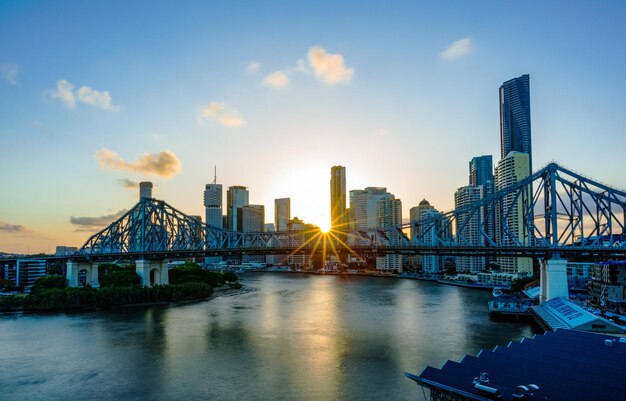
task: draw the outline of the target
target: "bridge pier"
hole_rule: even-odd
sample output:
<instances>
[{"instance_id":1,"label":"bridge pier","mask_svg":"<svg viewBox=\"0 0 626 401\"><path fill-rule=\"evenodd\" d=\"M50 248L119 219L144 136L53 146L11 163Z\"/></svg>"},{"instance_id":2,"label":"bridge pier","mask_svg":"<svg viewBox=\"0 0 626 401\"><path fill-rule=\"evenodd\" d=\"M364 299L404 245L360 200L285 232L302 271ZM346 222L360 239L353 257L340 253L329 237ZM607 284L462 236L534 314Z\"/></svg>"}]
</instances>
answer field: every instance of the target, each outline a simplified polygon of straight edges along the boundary
<instances>
[{"instance_id":1,"label":"bridge pier","mask_svg":"<svg viewBox=\"0 0 626 401\"><path fill-rule=\"evenodd\" d=\"M566 268L567 264L567 260L558 258L553 258L551 259L543 259L540 263L540 302L542 303L558 297L569 298Z\"/></svg>"},{"instance_id":2,"label":"bridge pier","mask_svg":"<svg viewBox=\"0 0 626 401\"><path fill-rule=\"evenodd\" d=\"M141 259L136 260L136 272L141 278L141 286L164 285L169 284L169 273L166 261L152 261Z\"/></svg>"},{"instance_id":3,"label":"bridge pier","mask_svg":"<svg viewBox=\"0 0 626 401\"><path fill-rule=\"evenodd\" d=\"M79 273L85 271L85 284L89 284L93 288L99 288L98 269L98 263L77 262L75 261L69 260L66 265L67 269L66 274L66 278L68 281L70 287L78 287L80 283L79 282Z\"/></svg>"}]
</instances>

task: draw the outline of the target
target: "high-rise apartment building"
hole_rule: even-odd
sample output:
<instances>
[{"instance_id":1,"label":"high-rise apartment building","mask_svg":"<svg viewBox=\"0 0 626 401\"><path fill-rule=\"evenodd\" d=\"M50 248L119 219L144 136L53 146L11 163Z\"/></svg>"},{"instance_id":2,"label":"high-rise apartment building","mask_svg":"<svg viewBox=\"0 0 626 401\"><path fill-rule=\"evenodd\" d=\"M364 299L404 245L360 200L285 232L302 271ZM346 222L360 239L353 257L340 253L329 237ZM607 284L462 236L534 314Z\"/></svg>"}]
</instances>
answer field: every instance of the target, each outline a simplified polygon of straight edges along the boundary
<instances>
[{"instance_id":1,"label":"high-rise apartment building","mask_svg":"<svg viewBox=\"0 0 626 401\"><path fill-rule=\"evenodd\" d=\"M376 219L378 228L387 229L392 229L402 224L402 207L400 199L395 199L393 195L389 194L390 196L379 199L377 203ZM403 263L403 256L398 254L386 254L388 255L376 257L376 266L377 270L395 270L402 271ZM400 245L400 233L395 230L387 233L391 245Z\"/></svg>"},{"instance_id":2,"label":"high-rise apartment building","mask_svg":"<svg viewBox=\"0 0 626 401\"><path fill-rule=\"evenodd\" d=\"M511 151L515 151L528 154L529 158L528 166L530 175L532 171L531 121L530 100L530 82L529 75L527 74L504 82L499 89L500 107L501 154L501 159L504 159Z\"/></svg>"},{"instance_id":3,"label":"high-rise apartment building","mask_svg":"<svg viewBox=\"0 0 626 401\"><path fill-rule=\"evenodd\" d=\"M476 245L484 245L485 241L481 232L484 216L481 209L481 211L470 216L463 214L458 214L456 225L457 229L456 236L460 244L469 246ZM478 186L470 185L459 188L455 193L455 209L478 202L483 198L484 187L481 185ZM456 258L456 271L464 273L477 273L485 269L485 257L464 256L460 256Z\"/></svg>"},{"instance_id":4,"label":"high-rise apartment building","mask_svg":"<svg viewBox=\"0 0 626 401\"><path fill-rule=\"evenodd\" d=\"M227 229L236 231L239 219L238 215L241 208L244 206L249 204L249 192L247 187L243 186L232 186L228 188L227 195Z\"/></svg>"},{"instance_id":5,"label":"high-rise apartment building","mask_svg":"<svg viewBox=\"0 0 626 401\"><path fill-rule=\"evenodd\" d=\"M350 190L350 213L353 220L350 224L355 230L372 229L377 227L377 222L376 218L377 214L377 205L379 200L383 198L393 198L393 195L389 194L385 187L368 187L363 190Z\"/></svg>"},{"instance_id":6,"label":"high-rise apartment building","mask_svg":"<svg viewBox=\"0 0 626 401\"><path fill-rule=\"evenodd\" d=\"M213 183L214 184L206 184L204 194L205 218L205 223L209 226L219 228L223 228L222 209L222 201L223 197L222 192L222 185Z\"/></svg>"},{"instance_id":7,"label":"high-rise apartment building","mask_svg":"<svg viewBox=\"0 0 626 401\"><path fill-rule=\"evenodd\" d=\"M411 215L410 220L412 228L412 235L417 237L424 245L433 246L437 246L445 244L451 237L451 225L449 220L443 216L443 214L434 208L427 200L423 199L417 207L411 208ZM418 262L421 266L425 275L431 277L440 277L444 271L444 258L439 256L432 256L420 256L416 258Z\"/></svg>"},{"instance_id":8,"label":"high-rise apartment building","mask_svg":"<svg viewBox=\"0 0 626 401\"><path fill-rule=\"evenodd\" d=\"M495 193L495 181L493 171L493 161L491 155L483 155L485 156L474 157L469 163L469 184L472 186L482 186L482 198L487 198ZM483 229L490 238L494 238L495 234L495 208L492 203L484 206L482 212L483 217L482 223Z\"/></svg>"},{"instance_id":9,"label":"high-rise apartment building","mask_svg":"<svg viewBox=\"0 0 626 401\"><path fill-rule=\"evenodd\" d=\"M496 243L501 246L522 245L530 245L530 236L524 221L523 213L531 201L530 185L519 197L514 193L505 196L496 206ZM515 184L529 175L529 154L511 151L506 157L499 161L495 171L495 190L500 191ZM497 262L503 273L532 273L532 260L528 258L518 258L498 257Z\"/></svg>"},{"instance_id":10,"label":"high-rise apartment building","mask_svg":"<svg viewBox=\"0 0 626 401\"><path fill-rule=\"evenodd\" d=\"M274 222L275 231L280 232L287 231L287 225L291 219L290 206L290 198L281 198L275 199L274 218L275 224Z\"/></svg>"},{"instance_id":11,"label":"high-rise apartment building","mask_svg":"<svg viewBox=\"0 0 626 401\"><path fill-rule=\"evenodd\" d=\"M343 230L346 223L346 169L342 166L333 166L331 169L330 194L331 227L336 230Z\"/></svg>"}]
</instances>

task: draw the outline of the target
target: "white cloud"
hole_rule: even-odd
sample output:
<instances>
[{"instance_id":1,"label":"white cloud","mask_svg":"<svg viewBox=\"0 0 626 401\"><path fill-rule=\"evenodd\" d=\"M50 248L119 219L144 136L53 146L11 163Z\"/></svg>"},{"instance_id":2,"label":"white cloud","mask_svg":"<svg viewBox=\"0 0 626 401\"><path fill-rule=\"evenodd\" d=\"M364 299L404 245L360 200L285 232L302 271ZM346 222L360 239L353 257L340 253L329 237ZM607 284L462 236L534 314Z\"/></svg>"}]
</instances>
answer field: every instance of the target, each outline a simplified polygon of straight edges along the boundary
<instances>
[{"instance_id":1,"label":"white cloud","mask_svg":"<svg viewBox=\"0 0 626 401\"><path fill-rule=\"evenodd\" d=\"M249 61L246 67L246 71L249 73L254 73L258 71L261 66L262 65L258 62L254 61Z\"/></svg>"},{"instance_id":2,"label":"white cloud","mask_svg":"<svg viewBox=\"0 0 626 401\"><path fill-rule=\"evenodd\" d=\"M115 170L127 171L164 177L169 177L178 173L181 167L181 163L174 153L168 150L165 150L158 153L144 153L141 157L134 161L129 162L124 160L119 154L106 148L101 148L94 156L98 161L101 168Z\"/></svg>"},{"instance_id":3,"label":"white cloud","mask_svg":"<svg viewBox=\"0 0 626 401\"><path fill-rule=\"evenodd\" d=\"M66 80L58 80L56 89L51 92L52 98L56 98L60 100L66 107L71 108L75 108L76 102L75 96L73 92L74 85L70 83Z\"/></svg>"},{"instance_id":4,"label":"white cloud","mask_svg":"<svg viewBox=\"0 0 626 401\"><path fill-rule=\"evenodd\" d=\"M468 38L461 39L452 43L443 51L440 54L441 57L448 60L455 60L460 58L468 54L472 51L472 41L470 37L466 37Z\"/></svg>"},{"instance_id":5,"label":"white cloud","mask_svg":"<svg viewBox=\"0 0 626 401\"><path fill-rule=\"evenodd\" d=\"M347 68L344 64L344 60L342 55L329 53L324 49L315 45L308 50L308 61L316 77L324 83L329 85L342 84L350 84L350 83L354 73L354 68Z\"/></svg>"},{"instance_id":6,"label":"white cloud","mask_svg":"<svg viewBox=\"0 0 626 401\"><path fill-rule=\"evenodd\" d=\"M109 110L111 111L119 109L111 104L112 99L110 93L106 91L101 92L86 86L82 86L76 93L77 100L82 102L93 106L98 107L104 110Z\"/></svg>"},{"instance_id":7,"label":"white cloud","mask_svg":"<svg viewBox=\"0 0 626 401\"><path fill-rule=\"evenodd\" d=\"M213 101L207 105L202 107L198 118L201 121L205 119L212 119L224 126L229 127L237 127L242 126L245 122L238 111L228 106L222 102L217 102Z\"/></svg>"},{"instance_id":8,"label":"white cloud","mask_svg":"<svg viewBox=\"0 0 626 401\"><path fill-rule=\"evenodd\" d=\"M12 85L17 85L18 83L17 79L16 79L18 71L18 66L15 64L7 63L3 63L5 64L0 64L0 72L2 76L6 81Z\"/></svg>"},{"instance_id":9,"label":"white cloud","mask_svg":"<svg viewBox=\"0 0 626 401\"><path fill-rule=\"evenodd\" d=\"M109 111L117 111L119 107L112 105L112 97L108 91L102 91L95 90L87 86L83 86L74 92L74 85L66 80L59 80L57 83L56 89L49 91L53 99L59 99L67 108L75 108L77 101Z\"/></svg>"},{"instance_id":10,"label":"white cloud","mask_svg":"<svg viewBox=\"0 0 626 401\"><path fill-rule=\"evenodd\" d=\"M283 88L289 85L290 80L287 74L280 70L272 73L266 76L262 81L263 85L268 86L274 88Z\"/></svg>"}]
</instances>

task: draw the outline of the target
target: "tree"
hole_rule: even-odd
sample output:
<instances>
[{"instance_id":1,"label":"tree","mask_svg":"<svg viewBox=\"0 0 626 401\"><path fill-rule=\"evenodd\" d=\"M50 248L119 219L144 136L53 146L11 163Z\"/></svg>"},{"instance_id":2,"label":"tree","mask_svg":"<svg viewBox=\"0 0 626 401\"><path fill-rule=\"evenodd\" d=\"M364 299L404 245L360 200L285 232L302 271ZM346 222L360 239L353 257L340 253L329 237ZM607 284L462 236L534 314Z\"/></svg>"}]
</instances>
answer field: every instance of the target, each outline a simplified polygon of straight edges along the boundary
<instances>
[{"instance_id":1,"label":"tree","mask_svg":"<svg viewBox=\"0 0 626 401\"><path fill-rule=\"evenodd\" d=\"M514 279L512 282L510 286L510 290L513 292L519 292L523 290L525 285L531 282L536 280L535 278L531 277L524 277L526 278L522 278Z\"/></svg>"},{"instance_id":2,"label":"tree","mask_svg":"<svg viewBox=\"0 0 626 401\"><path fill-rule=\"evenodd\" d=\"M187 262L169 270L169 280L171 284L200 283L205 283L213 287L221 285L225 283L225 280L222 274L202 269L202 267L196 263L191 262Z\"/></svg>"},{"instance_id":3,"label":"tree","mask_svg":"<svg viewBox=\"0 0 626 401\"><path fill-rule=\"evenodd\" d=\"M102 288L111 287L139 287L141 282L140 276L131 268L119 268L116 270L110 271L101 279L100 284Z\"/></svg>"},{"instance_id":4,"label":"tree","mask_svg":"<svg viewBox=\"0 0 626 401\"><path fill-rule=\"evenodd\" d=\"M31 292L37 293L36 292L48 289L63 289L67 287L67 279L60 275L47 275L37 279L31 289Z\"/></svg>"}]
</instances>

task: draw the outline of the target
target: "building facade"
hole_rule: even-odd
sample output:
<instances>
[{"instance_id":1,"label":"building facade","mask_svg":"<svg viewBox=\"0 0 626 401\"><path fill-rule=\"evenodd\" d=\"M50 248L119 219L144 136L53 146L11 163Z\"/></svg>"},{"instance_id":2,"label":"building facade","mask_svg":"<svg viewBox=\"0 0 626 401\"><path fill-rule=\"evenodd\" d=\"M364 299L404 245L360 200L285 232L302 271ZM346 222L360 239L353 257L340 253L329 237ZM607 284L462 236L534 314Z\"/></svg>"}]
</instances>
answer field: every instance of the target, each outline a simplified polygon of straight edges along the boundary
<instances>
[{"instance_id":1,"label":"building facade","mask_svg":"<svg viewBox=\"0 0 626 401\"><path fill-rule=\"evenodd\" d=\"M531 120L530 101L530 82L529 75L528 74L506 81L499 88L500 108L501 155L502 160L512 151L515 151L528 154L529 158L528 167L528 175L532 172Z\"/></svg>"},{"instance_id":2,"label":"building facade","mask_svg":"<svg viewBox=\"0 0 626 401\"><path fill-rule=\"evenodd\" d=\"M265 228L265 210L263 205L245 205L240 208L238 214L238 218L237 231L244 232L264 232Z\"/></svg>"},{"instance_id":3,"label":"building facade","mask_svg":"<svg viewBox=\"0 0 626 401\"><path fill-rule=\"evenodd\" d=\"M281 198L275 199L274 218L274 223L275 231L280 232L287 231L287 225L291 218L290 205L290 198Z\"/></svg>"},{"instance_id":4,"label":"building facade","mask_svg":"<svg viewBox=\"0 0 626 401\"><path fill-rule=\"evenodd\" d=\"M481 211L470 216L461 213L457 218L456 227L457 227L456 236L460 244L467 245L476 245L481 246L485 244L484 236L481 233L484 217L482 209ZM455 209L470 205L480 201L484 195L484 190L482 185L475 186L470 185L459 188L455 193ZM477 273L485 269L485 258L472 256L458 256L456 259L456 271L462 273Z\"/></svg>"},{"instance_id":5,"label":"building facade","mask_svg":"<svg viewBox=\"0 0 626 401\"><path fill-rule=\"evenodd\" d=\"M402 205L400 199L396 199L392 196L381 198L377 203L377 208L376 219L378 228L391 229L402 225ZM391 271L396 270L401 272L403 267L403 256L398 254L386 254L388 255L376 257L376 266L377 270L386 271ZM400 233L394 231L388 233L391 244L400 244Z\"/></svg>"},{"instance_id":6,"label":"building facade","mask_svg":"<svg viewBox=\"0 0 626 401\"><path fill-rule=\"evenodd\" d=\"M363 190L350 190L350 212L353 220L350 225L354 227L357 230L364 230L377 228L377 213L379 200L386 198L393 199L393 195L387 192L386 187L368 187Z\"/></svg>"},{"instance_id":7,"label":"building facade","mask_svg":"<svg viewBox=\"0 0 626 401\"><path fill-rule=\"evenodd\" d=\"M247 187L243 186L232 186L228 188L227 195L227 224L226 228L230 230L236 231L239 219L238 215L242 207L249 204L249 192Z\"/></svg>"},{"instance_id":8,"label":"building facade","mask_svg":"<svg viewBox=\"0 0 626 401\"><path fill-rule=\"evenodd\" d=\"M223 196L221 184L206 184L203 198L205 210L205 223L209 226L219 228L223 228L222 209L222 202Z\"/></svg>"},{"instance_id":9,"label":"building facade","mask_svg":"<svg viewBox=\"0 0 626 401\"><path fill-rule=\"evenodd\" d=\"M496 204L496 243L501 246L530 245L530 236L524 220L524 213L531 201L531 190L528 186L519 197L514 193L508 195ZM495 178L495 191L502 191L529 176L529 154L512 151L506 157L497 163ZM514 274L521 273L532 274L532 259L524 258L498 257L497 262L502 272Z\"/></svg>"},{"instance_id":10,"label":"building facade","mask_svg":"<svg viewBox=\"0 0 626 401\"><path fill-rule=\"evenodd\" d=\"M346 168L342 166L333 166L331 169L330 194L331 227L336 230L343 230L347 221L346 214Z\"/></svg>"},{"instance_id":11,"label":"building facade","mask_svg":"<svg viewBox=\"0 0 626 401\"><path fill-rule=\"evenodd\" d=\"M411 208L411 213L410 220L411 224L412 236L426 246L439 246L444 244L450 240L452 235L450 222L442 213L437 210L424 198L417 207ZM419 267L421 266L423 274L428 277L434 278L441 277L445 269L445 259L440 256L427 255L429 256L418 256L413 258Z\"/></svg>"}]
</instances>

